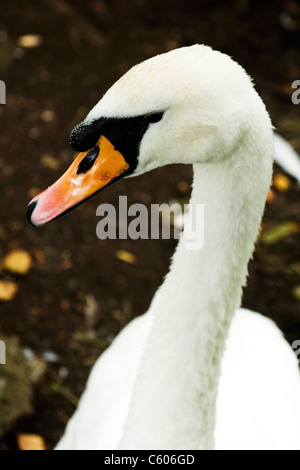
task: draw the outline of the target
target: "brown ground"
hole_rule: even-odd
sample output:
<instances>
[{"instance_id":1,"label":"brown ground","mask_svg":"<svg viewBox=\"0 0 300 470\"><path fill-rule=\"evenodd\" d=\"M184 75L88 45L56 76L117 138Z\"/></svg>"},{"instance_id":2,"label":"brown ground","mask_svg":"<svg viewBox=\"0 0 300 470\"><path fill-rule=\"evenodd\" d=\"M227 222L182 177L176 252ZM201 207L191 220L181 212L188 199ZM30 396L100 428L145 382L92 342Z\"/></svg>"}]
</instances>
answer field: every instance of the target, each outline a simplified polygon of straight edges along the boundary
<instances>
[{"instance_id":1,"label":"brown ground","mask_svg":"<svg viewBox=\"0 0 300 470\"><path fill-rule=\"evenodd\" d=\"M174 0L170 2L158 0L88 0L84 2L63 0L32 0L28 2L2 0L0 10L0 78L7 84L7 105L1 106L0 165L1 184L0 259L12 249L21 248L30 252L34 259L34 266L24 278L0 273L0 279L11 279L19 284L19 293L13 301L0 304L0 335L17 335L22 346L32 349L38 357L46 350L54 351L60 359L57 363L49 363L44 378L34 389L34 413L12 424L11 431L0 439L0 449L16 449L16 433L33 432L44 436L48 448L52 447L59 438L67 421L74 411L74 401L82 392L91 365L108 343L131 318L144 312L168 268L169 259L175 245L173 241L99 241L96 237L96 208L102 202L116 202L119 194L128 194L130 202L150 203L185 197L183 182L190 183L191 169L186 167L162 169L134 180L122 181L57 223L37 230L29 226L25 218L26 205L35 190L45 188L56 179L72 160L73 152L68 145L69 133L112 83L132 65L153 55L183 45L206 43L231 55L243 65L252 75L278 129L300 149L299 132L300 128L299 107L292 105L290 97L290 84L300 77L299 27L294 31L284 28L280 22L281 12L291 12L300 18L297 1L201 0ZM300 305L293 295L293 289L300 284L300 253L299 234L294 234L270 247L259 244L257 253L250 267L250 279L244 298L244 305L274 318L285 332L289 341L300 338ZM290 191L279 194L266 211L265 226L287 221L300 221L299 188L294 181ZM18 38L25 34L40 34L44 41L38 48L22 49L17 44ZM137 257L137 265L125 263L115 257L118 249L127 250ZM50 160L57 168L49 168L49 159L42 158L45 154L55 158Z\"/></svg>"}]
</instances>

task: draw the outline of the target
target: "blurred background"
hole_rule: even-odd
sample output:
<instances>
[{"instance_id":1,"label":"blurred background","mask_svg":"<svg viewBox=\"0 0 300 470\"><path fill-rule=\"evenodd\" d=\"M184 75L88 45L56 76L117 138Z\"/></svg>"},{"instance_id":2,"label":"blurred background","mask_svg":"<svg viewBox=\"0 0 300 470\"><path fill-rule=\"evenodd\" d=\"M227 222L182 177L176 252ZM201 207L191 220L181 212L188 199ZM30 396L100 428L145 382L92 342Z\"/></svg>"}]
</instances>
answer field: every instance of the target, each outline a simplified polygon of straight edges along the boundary
<instances>
[{"instance_id":1,"label":"blurred background","mask_svg":"<svg viewBox=\"0 0 300 470\"><path fill-rule=\"evenodd\" d=\"M0 337L7 344L7 365L0 365L0 449L14 449L41 445L51 449L57 442L81 395L92 364L127 322L146 311L153 295L168 270L169 260L176 244L173 240L98 240L96 236L96 207L103 202L116 204L120 195L128 194L128 203L141 202L147 205L175 200L188 201L192 169L184 166L164 168L135 179L121 181L59 221L44 228L35 229L28 224L25 216L28 200L55 181L71 162L74 154L69 145L69 134L110 86L133 65L152 56L182 46L202 42L231 55L251 74L278 130L299 152L300 148L300 107L291 103L292 82L300 78L300 5L296 0L174 0L170 2L159 0L26 0L1 0L0 29L0 79L6 83L6 105L0 105L0 171L1 183L0 216ZM276 166L274 184L269 196L260 239L250 269L249 283L244 292L243 305L273 318L284 332L290 344L300 337L300 191L297 183ZM26 443L26 434L34 434L37 441Z\"/></svg>"}]
</instances>

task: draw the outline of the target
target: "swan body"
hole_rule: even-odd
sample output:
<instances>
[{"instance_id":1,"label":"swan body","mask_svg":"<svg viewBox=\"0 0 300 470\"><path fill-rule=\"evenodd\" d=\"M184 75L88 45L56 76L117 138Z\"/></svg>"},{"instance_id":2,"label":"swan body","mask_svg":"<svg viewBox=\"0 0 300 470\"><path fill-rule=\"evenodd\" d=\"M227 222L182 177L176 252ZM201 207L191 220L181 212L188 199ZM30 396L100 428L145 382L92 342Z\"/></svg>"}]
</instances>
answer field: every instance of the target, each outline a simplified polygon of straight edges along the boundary
<instances>
[{"instance_id":1,"label":"swan body","mask_svg":"<svg viewBox=\"0 0 300 470\"><path fill-rule=\"evenodd\" d=\"M299 366L296 356L278 328L270 319L252 311L240 309L235 316L230 328L225 353L223 358L217 406L217 422L215 434L216 448L222 450L298 450L300 433L299 420L300 413L299 396L300 391L299 378Z\"/></svg>"},{"instance_id":2,"label":"swan body","mask_svg":"<svg viewBox=\"0 0 300 470\"><path fill-rule=\"evenodd\" d=\"M244 309L238 309L230 328L222 364L222 370L217 401L217 413L215 435L215 450L288 450L299 449L300 415L299 397L300 391L298 365L296 357L280 331L273 322L257 313ZM150 312L132 321L117 337L111 345L96 363L89 378L85 392L81 400L79 408L69 423L65 434L57 446L57 450L72 449L96 450L101 449L112 450L117 449L123 432L135 379L144 344L151 325L151 316Z\"/></svg>"},{"instance_id":3,"label":"swan body","mask_svg":"<svg viewBox=\"0 0 300 470\"><path fill-rule=\"evenodd\" d=\"M259 315L239 310L243 287L246 282L248 262L252 254L271 181L274 147L272 126L269 116L250 79L244 70L227 56L204 46L197 45L176 50L153 58L133 68L108 91L86 118L72 133L71 142L81 152L64 177L31 202L28 211L29 220L36 226L49 222L103 187L103 180L111 180L121 175L134 176L169 163L193 163L194 177L189 213L168 274L155 296L147 313L129 324L96 363L79 406L57 449L203 449L226 448L300 448L300 411L299 404L300 383L296 358L275 325ZM205 211L203 248L194 250L189 243L194 236L192 220L199 204L203 204ZM113 177L103 168L108 160L114 170ZM95 183L93 173L101 174L101 182Z\"/></svg>"}]
</instances>

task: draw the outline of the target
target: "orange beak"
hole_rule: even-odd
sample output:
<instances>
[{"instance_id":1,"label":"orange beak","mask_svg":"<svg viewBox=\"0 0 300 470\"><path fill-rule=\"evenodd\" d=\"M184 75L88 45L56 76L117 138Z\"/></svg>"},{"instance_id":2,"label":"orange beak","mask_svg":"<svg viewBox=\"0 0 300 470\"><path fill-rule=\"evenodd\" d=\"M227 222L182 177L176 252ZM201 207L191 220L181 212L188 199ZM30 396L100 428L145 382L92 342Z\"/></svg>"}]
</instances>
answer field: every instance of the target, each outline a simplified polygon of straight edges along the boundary
<instances>
[{"instance_id":1,"label":"orange beak","mask_svg":"<svg viewBox=\"0 0 300 470\"><path fill-rule=\"evenodd\" d=\"M46 224L60 217L88 199L105 187L117 179L129 169L129 165L125 160L122 154L116 150L109 140L102 135L95 147L88 152L80 153L63 176L55 183L31 201L28 207L28 219L33 226L40 226Z\"/></svg>"}]
</instances>

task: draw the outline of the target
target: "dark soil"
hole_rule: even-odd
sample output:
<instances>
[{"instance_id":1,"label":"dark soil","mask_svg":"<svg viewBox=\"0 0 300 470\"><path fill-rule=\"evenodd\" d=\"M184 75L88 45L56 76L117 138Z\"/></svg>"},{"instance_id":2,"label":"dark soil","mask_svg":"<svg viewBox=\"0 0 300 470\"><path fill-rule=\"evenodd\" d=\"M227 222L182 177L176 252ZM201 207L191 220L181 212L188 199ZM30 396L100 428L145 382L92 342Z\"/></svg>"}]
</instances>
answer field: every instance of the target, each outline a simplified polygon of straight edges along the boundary
<instances>
[{"instance_id":1,"label":"dark soil","mask_svg":"<svg viewBox=\"0 0 300 470\"><path fill-rule=\"evenodd\" d=\"M13 301L0 304L0 335L17 335L23 348L29 348L39 357L48 349L58 354L58 363L49 363L44 378L34 387L34 413L12 424L11 431L0 439L0 449L17 449L16 436L21 432L41 434L48 448L53 448L75 408L76 397L80 397L92 364L113 338L130 319L146 311L154 293L168 269L169 259L176 245L172 240L119 240L99 241L96 236L96 208L101 202L116 203L119 195L128 195L129 203L140 202L149 204L188 196L185 186L191 182L191 168L182 166L164 168L136 179L122 181L59 221L40 229L35 229L28 224L25 216L27 203L38 189L42 190L57 179L73 158L73 152L68 143L70 131L86 114L111 84L133 65L153 55L184 45L206 43L229 54L242 64L253 77L277 128L300 149L300 108L291 103L291 83L300 77L300 27L290 30L282 25L283 13L300 15L297 1L235 0L174 0L170 2L158 0L88 0L84 2L63 0L2 0L0 20L0 79L5 81L7 88L7 105L0 105L0 173L1 177L0 224L0 259L12 249L23 248L33 255L34 265L25 277L10 276L0 271L0 279L11 279L19 284L19 293ZM293 289L300 284L300 251L299 234L293 234L269 248L260 243L250 267L250 277L244 296L243 305L276 319L290 342L300 338L300 303L293 295ZM276 195L275 201L267 206L264 225L269 226L285 221L300 221L300 188L294 181L290 190ZM17 45L18 38L25 34L39 34L44 40L38 48L22 49ZM115 256L120 248L136 255L137 264L124 263ZM55 158L58 168L45 163L45 154Z\"/></svg>"}]
</instances>

